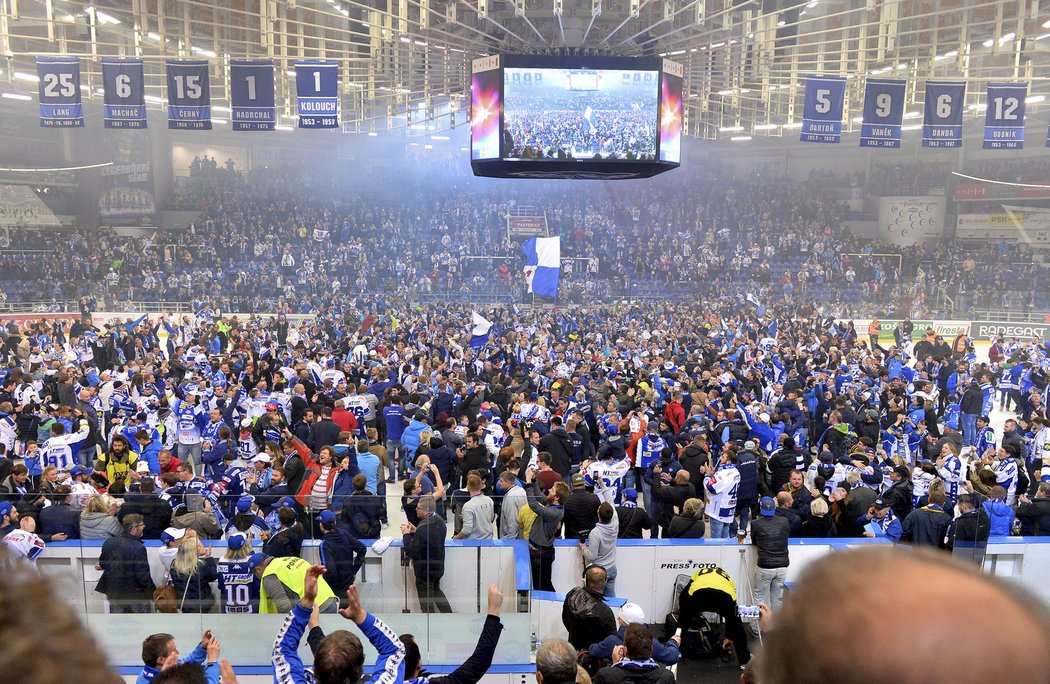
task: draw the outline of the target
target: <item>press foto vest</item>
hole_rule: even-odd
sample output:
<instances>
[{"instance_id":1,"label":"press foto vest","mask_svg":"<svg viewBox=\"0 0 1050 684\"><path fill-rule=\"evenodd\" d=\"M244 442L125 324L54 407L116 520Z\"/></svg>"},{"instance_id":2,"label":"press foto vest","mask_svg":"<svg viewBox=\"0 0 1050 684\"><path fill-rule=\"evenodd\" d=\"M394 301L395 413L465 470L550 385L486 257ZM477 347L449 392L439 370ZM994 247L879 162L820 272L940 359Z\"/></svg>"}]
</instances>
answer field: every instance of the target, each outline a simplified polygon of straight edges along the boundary
<instances>
[{"instance_id":1,"label":"press foto vest","mask_svg":"<svg viewBox=\"0 0 1050 684\"><path fill-rule=\"evenodd\" d=\"M306 570L312 565L307 561L297 557L286 557L272 559L264 572L263 582L260 586L260 613L276 613L276 607L267 595L264 583L267 576L275 575L281 582L297 595L301 597L304 592ZM318 581L318 594L315 602L319 606L336 596L322 576Z\"/></svg>"}]
</instances>

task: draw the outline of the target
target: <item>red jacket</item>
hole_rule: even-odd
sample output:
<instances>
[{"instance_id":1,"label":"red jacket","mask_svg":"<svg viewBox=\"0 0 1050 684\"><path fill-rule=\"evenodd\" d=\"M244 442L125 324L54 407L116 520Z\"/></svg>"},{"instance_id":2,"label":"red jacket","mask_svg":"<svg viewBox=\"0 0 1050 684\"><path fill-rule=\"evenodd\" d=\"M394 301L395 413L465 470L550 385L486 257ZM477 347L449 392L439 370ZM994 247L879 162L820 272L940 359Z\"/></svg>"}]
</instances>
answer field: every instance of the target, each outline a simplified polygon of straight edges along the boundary
<instances>
[{"instance_id":1,"label":"red jacket","mask_svg":"<svg viewBox=\"0 0 1050 684\"><path fill-rule=\"evenodd\" d=\"M306 467L304 478L299 490L295 496L296 501L305 508L309 508L308 504L309 498L312 494L313 487L321 473L322 466L314 457L309 448L295 437L293 444ZM342 467L337 463L333 463L331 467L326 485L326 492L330 495L337 476Z\"/></svg>"},{"instance_id":2,"label":"red jacket","mask_svg":"<svg viewBox=\"0 0 1050 684\"><path fill-rule=\"evenodd\" d=\"M340 405L333 410L332 420L338 425L342 431L356 433L358 426L358 422L355 415Z\"/></svg>"},{"instance_id":3,"label":"red jacket","mask_svg":"<svg viewBox=\"0 0 1050 684\"><path fill-rule=\"evenodd\" d=\"M665 408L664 417L668 422L674 433L678 434L681 430L686 418L684 409L680 403L672 400Z\"/></svg>"}]
</instances>

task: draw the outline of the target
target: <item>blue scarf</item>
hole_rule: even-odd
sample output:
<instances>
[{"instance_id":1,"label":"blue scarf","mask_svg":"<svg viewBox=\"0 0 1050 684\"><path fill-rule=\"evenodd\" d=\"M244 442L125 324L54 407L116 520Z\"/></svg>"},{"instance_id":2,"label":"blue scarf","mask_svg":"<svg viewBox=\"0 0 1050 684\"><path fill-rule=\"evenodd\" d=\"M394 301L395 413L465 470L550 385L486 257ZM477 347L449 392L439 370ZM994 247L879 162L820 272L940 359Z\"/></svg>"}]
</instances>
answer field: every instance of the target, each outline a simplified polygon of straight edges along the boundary
<instances>
[{"instance_id":1,"label":"blue scarf","mask_svg":"<svg viewBox=\"0 0 1050 684\"><path fill-rule=\"evenodd\" d=\"M613 667L621 668L625 668L637 670L648 670L657 668L658 666L654 659L650 657L650 658L639 660L635 660L628 657L624 657L619 662L614 664Z\"/></svg>"}]
</instances>

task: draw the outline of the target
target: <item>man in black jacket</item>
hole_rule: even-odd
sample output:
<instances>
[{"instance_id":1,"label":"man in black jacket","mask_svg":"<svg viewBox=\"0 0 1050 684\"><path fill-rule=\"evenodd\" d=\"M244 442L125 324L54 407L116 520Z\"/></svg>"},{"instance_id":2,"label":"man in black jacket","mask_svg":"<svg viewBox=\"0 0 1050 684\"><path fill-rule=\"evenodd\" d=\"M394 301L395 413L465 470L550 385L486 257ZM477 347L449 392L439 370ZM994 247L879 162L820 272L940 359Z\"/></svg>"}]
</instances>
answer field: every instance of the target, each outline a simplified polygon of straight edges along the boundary
<instances>
[{"instance_id":1,"label":"man in black jacket","mask_svg":"<svg viewBox=\"0 0 1050 684\"><path fill-rule=\"evenodd\" d=\"M351 481L355 491L343 500L342 518L350 527L351 532L361 539L375 539L379 537L381 532L381 522L386 508L385 497L379 496L367 489L367 477L359 472Z\"/></svg>"},{"instance_id":2,"label":"man in black jacket","mask_svg":"<svg viewBox=\"0 0 1050 684\"><path fill-rule=\"evenodd\" d=\"M320 561L327 569L325 577L336 596L343 596L348 588L355 583L356 574L363 564L367 551L366 547L354 536L346 525L339 524L336 515L332 511L326 510L317 515L323 537L320 546Z\"/></svg>"},{"instance_id":3,"label":"man in black jacket","mask_svg":"<svg viewBox=\"0 0 1050 684\"><path fill-rule=\"evenodd\" d=\"M49 536L52 540L59 541L66 539L80 539L80 516L78 512L71 510L71 488L66 485L59 485L55 490L56 503L41 510L38 516L40 524L39 533L42 537ZM63 539L54 539L54 535L65 535Z\"/></svg>"},{"instance_id":4,"label":"man in black jacket","mask_svg":"<svg viewBox=\"0 0 1050 684\"><path fill-rule=\"evenodd\" d=\"M910 477L910 473L907 467L902 464L894 467L889 476L891 484L882 494L882 498L889 502L896 517L900 520L905 520L913 507L913 487Z\"/></svg>"},{"instance_id":5,"label":"man in black jacket","mask_svg":"<svg viewBox=\"0 0 1050 684\"><path fill-rule=\"evenodd\" d=\"M412 562L417 592L423 613L451 613L452 609L440 586L440 581L444 574L445 558L445 540L447 532L445 521L436 514L436 502L433 496L424 496L417 499L416 510L420 521L418 527L404 522L400 527L404 537L405 552Z\"/></svg>"},{"instance_id":6,"label":"man in black jacket","mask_svg":"<svg viewBox=\"0 0 1050 684\"><path fill-rule=\"evenodd\" d=\"M711 462L710 458L706 445L706 436L701 433L694 435L690 444L686 446L679 456L679 461L682 468L690 473L690 481L694 483L703 482L701 468Z\"/></svg>"},{"instance_id":7,"label":"man in black jacket","mask_svg":"<svg viewBox=\"0 0 1050 684\"><path fill-rule=\"evenodd\" d=\"M150 613L152 594L155 587L151 575L146 549L141 539L145 525L144 518L136 513L123 516L122 523L124 532L121 536L108 538L103 545L96 569L102 571L102 575L96 585L95 591L105 594L109 600L111 613Z\"/></svg>"},{"instance_id":8,"label":"man in black jacket","mask_svg":"<svg viewBox=\"0 0 1050 684\"><path fill-rule=\"evenodd\" d=\"M772 497L784 489L784 485L789 482L793 471L797 470L801 472L809 465L801 451L797 449L792 437L784 437L782 447L771 454L767 462L767 469L770 480L770 492Z\"/></svg>"},{"instance_id":9,"label":"man in black jacket","mask_svg":"<svg viewBox=\"0 0 1050 684\"><path fill-rule=\"evenodd\" d=\"M326 406L321 409L321 420L312 426L313 437L313 443L310 447L316 452L325 446L331 446L339 443L339 435L342 429L332 419L333 412L331 407Z\"/></svg>"},{"instance_id":10,"label":"man in black jacket","mask_svg":"<svg viewBox=\"0 0 1050 684\"><path fill-rule=\"evenodd\" d=\"M605 603L603 594L607 581L606 570L600 566L590 565L584 573L585 584L574 588L566 594L563 606L562 619L568 633L568 641L578 650L584 650L590 645L601 641L617 631L616 620L611 608Z\"/></svg>"},{"instance_id":11,"label":"man in black jacket","mask_svg":"<svg viewBox=\"0 0 1050 684\"><path fill-rule=\"evenodd\" d=\"M623 494L623 503L616 509L619 525L618 538L623 539L643 539L643 530L652 530L652 521L645 509L637 505L637 489L624 489Z\"/></svg>"},{"instance_id":12,"label":"man in black jacket","mask_svg":"<svg viewBox=\"0 0 1050 684\"><path fill-rule=\"evenodd\" d=\"M959 496L957 504L960 514L950 525L946 534L946 547L954 552L957 548L962 554L971 556L973 560L978 562L983 560L984 554L983 549L987 544L991 529L991 523L982 506L978 505L974 495L966 493Z\"/></svg>"},{"instance_id":13,"label":"man in black jacket","mask_svg":"<svg viewBox=\"0 0 1050 684\"><path fill-rule=\"evenodd\" d=\"M128 494L118 513L118 519L122 522L128 514L138 514L143 516L145 523L144 531L140 536L144 539L159 539L164 529L170 526L172 517L172 508L168 502L160 498L157 492L154 479L148 477L141 480L138 494Z\"/></svg>"},{"instance_id":14,"label":"man in black jacket","mask_svg":"<svg viewBox=\"0 0 1050 684\"><path fill-rule=\"evenodd\" d=\"M562 424L562 419L558 416L552 416L551 421L551 432L540 440L539 449L551 454L551 467L568 481L571 470L573 447L572 442Z\"/></svg>"},{"instance_id":15,"label":"man in black jacket","mask_svg":"<svg viewBox=\"0 0 1050 684\"><path fill-rule=\"evenodd\" d=\"M1021 536L1050 536L1050 482L1041 482L1038 487L1034 499L1029 499L1026 494L1021 494L1018 498L1019 505L1016 511L1016 517L1021 521Z\"/></svg>"},{"instance_id":16,"label":"man in black jacket","mask_svg":"<svg viewBox=\"0 0 1050 684\"><path fill-rule=\"evenodd\" d=\"M595 527L597 511L601 503L600 497L585 488L583 475L576 473L571 477L572 487L571 494L565 504L564 510L563 527L565 539L577 540L582 533L587 533Z\"/></svg>"},{"instance_id":17,"label":"man in black jacket","mask_svg":"<svg viewBox=\"0 0 1050 684\"><path fill-rule=\"evenodd\" d=\"M782 491L776 495L775 501L776 505L774 515L783 519L787 522L789 531L789 536L797 535L800 531L802 526L802 520L798 513L793 509L793 500L791 494L786 491Z\"/></svg>"},{"instance_id":18,"label":"man in black jacket","mask_svg":"<svg viewBox=\"0 0 1050 684\"><path fill-rule=\"evenodd\" d=\"M689 480L689 473L684 470L680 470L675 474L673 482L669 483L662 478L663 473L656 474L654 478L654 486L653 491L656 497L661 503L658 522L662 531L662 536L666 539L668 528L677 508L679 512L684 510L685 500L696 497L696 490L694 486Z\"/></svg>"},{"instance_id":19,"label":"man in black jacket","mask_svg":"<svg viewBox=\"0 0 1050 684\"><path fill-rule=\"evenodd\" d=\"M908 542L914 545L923 545L935 548L943 548L945 544L945 538L947 530L952 520L951 515L944 511L946 496L943 485L935 481L930 487L927 506L913 510L902 523L902 534L901 541Z\"/></svg>"},{"instance_id":20,"label":"man in black jacket","mask_svg":"<svg viewBox=\"0 0 1050 684\"><path fill-rule=\"evenodd\" d=\"M768 496L762 498L759 505L760 516L753 521L751 530L752 542L757 548L757 558L754 585L754 603L759 604L766 603L774 614L779 611L789 562L788 541L790 532L788 519L778 516L774 499Z\"/></svg>"},{"instance_id":21,"label":"man in black jacket","mask_svg":"<svg viewBox=\"0 0 1050 684\"><path fill-rule=\"evenodd\" d=\"M597 684L674 684L675 676L671 671L661 666L652 658L653 650L653 636L646 626L638 623L633 623L628 625L625 631L623 645L615 647L613 651L613 663L599 669L593 681Z\"/></svg>"}]
</instances>

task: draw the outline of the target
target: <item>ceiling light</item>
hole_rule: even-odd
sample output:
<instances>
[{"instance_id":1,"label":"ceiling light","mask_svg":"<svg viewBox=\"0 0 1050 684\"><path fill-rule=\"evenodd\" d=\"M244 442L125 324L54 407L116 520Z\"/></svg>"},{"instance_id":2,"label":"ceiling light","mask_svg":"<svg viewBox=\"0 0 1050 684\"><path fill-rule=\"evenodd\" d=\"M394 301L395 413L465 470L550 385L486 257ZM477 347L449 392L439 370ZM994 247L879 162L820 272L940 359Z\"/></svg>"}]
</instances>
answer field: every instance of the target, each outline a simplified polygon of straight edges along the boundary
<instances>
[{"instance_id":1,"label":"ceiling light","mask_svg":"<svg viewBox=\"0 0 1050 684\"><path fill-rule=\"evenodd\" d=\"M367 132L368 137L377 137L378 135L378 133L373 131L368 133Z\"/></svg>"},{"instance_id":2,"label":"ceiling light","mask_svg":"<svg viewBox=\"0 0 1050 684\"><path fill-rule=\"evenodd\" d=\"M908 64L909 63L904 62L897 64L897 70L899 70L907 68Z\"/></svg>"},{"instance_id":3,"label":"ceiling light","mask_svg":"<svg viewBox=\"0 0 1050 684\"><path fill-rule=\"evenodd\" d=\"M276 124L275 129L281 131L291 131L295 129L291 126L283 125L277 125Z\"/></svg>"},{"instance_id":4,"label":"ceiling light","mask_svg":"<svg viewBox=\"0 0 1050 684\"><path fill-rule=\"evenodd\" d=\"M802 122L790 122L783 125L783 128L788 129L799 129L803 126Z\"/></svg>"},{"instance_id":5,"label":"ceiling light","mask_svg":"<svg viewBox=\"0 0 1050 684\"><path fill-rule=\"evenodd\" d=\"M723 96L731 95L734 93L734 89L724 89L726 90L721 90L716 92L716 95Z\"/></svg>"},{"instance_id":6,"label":"ceiling light","mask_svg":"<svg viewBox=\"0 0 1050 684\"><path fill-rule=\"evenodd\" d=\"M411 39L407 37L403 36L401 37L400 38L400 42L405 43L410 43Z\"/></svg>"},{"instance_id":7,"label":"ceiling light","mask_svg":"<svg viewBox=\"0 0 1050 684\"><path fill-rule=\"evenodd\" d=\"M121 24L120 20L110 15L103 11L95 9L94 7L88 6L85 10L85 12L95 16L96 21L104 25L107 24Z\"/></svg>"},{"instance_id":8,"label":"ceiling light","mask_svg":"<svg viewBox=\"0 0 1050 684\"><path fill-rule=\"evenodd\" d=\"M211 111L217 112L231 113L231 110L229 107L221 106L213 106Z\"/></svg>"},{"instance_id":9,"label":"ceiling light","mask_svg":"<svg viewBox=\"0 0 1050 684\"><path fill-rule=\"evenodd\" d=\"M39 82L39 77L36 75L17 71L12 74L15 79L22 80L32 82Z\"/></svg>"},{"instance_id":10,"label":"ceiling light","mask_svg":"<svg viewBox=\"0 0 1050 684\"><path fill-rule=\"evenodd\" d=\"M434 135L430 137L432 138L430 139L435 140L445 141L450 140L450 136L438 135Z\"/></svg>"},{"instance_id":11,"label":"ceiling light","mask_svg":"<svg viewBox=\"0 0 1050 684\"><path fill-rule=\"evenodd\" d=\"M690 49L690 52L693 53L697 52L698 48L694 48Z\"/></svg>"},{"instance_id":12,"label":"ceiling light","mask_svg":"<svg viewBox=\"0 0 1050 684\"><path fill-rule=\"evenodd\" d=\"M973 104L968 106L968 109L973 110L986 110L987 108L987 104Z\"/></svg>"},{"instance_id":13,"label":"ceiling light","mask_svg":"<svg viewBox=\"0 0 1050 684\"><path fill-rule=\"evenodd\" d=\"M780 20L776 23L778 27L782 27L786 25L786 21L784 20Z\"/></svg>"},{"instance_id":14,"label":"ceiling light","mask_svg":"<svg viewBox=\"0 0 1050 684\"><path fill-rule=\"evenodd\" d=\"M1050 37L1050 33L1046 33L1048 34L1042 34L1034 38L1035 41L1040 41Z\"/></svg>"},{"instance_id":15,"label":"ceiling light","mask_svg":"<svg viewBox=\"0 0 1050 684\"><path fill-rule=\"evenodd\" d=\"M954 57L958 56L958 50L953 50L944 54L935 57L935 61L940 61Z\"/></svg>"},{"instance_id":16,"label":"ceiling light","mask_svg":"<svg viewBox=\"0 0 1050 684\"><path fill-rule=\"evenodd\" d=\"M1043 22L1042 27L1045 28L1050 28L1050 20L1046 20L1048 21Z\"/></svg>"},{"instance_id":17,"label":"ceiling light","mask_svg":"<svg viewBox=\"0 0 1050 684\"><path fill-rule=\"evenodd\" d=\"M431 144L425 144L424 147L425 150L429 150L433 149L433 145Z\"/></svg>"},{"instance_id":18,"label":"ceiling light","mask_svg":"<svg viewBox=\"0 0 1050 684\"><path fill-rule=\"evenodd\" d=\"M777 128L779 126L776 124L762 124L754 126L754 130L757 131L772 130Z\"/></svg>"},{"instance_id":19,"label":"ceiling light","mask_svg":"<svg viewBox=\"0 0 1050 684\"><path fill-rule=\"evenodd\" d=\"M11 93L5 92L1 94L3 98L8 99L24 101L28 101L33 100L31 96L19 93Z\"/></svg>"},{"instance_id":20,"label":"ceiling light","mask_svg":"<svg viewBox=\"0 0 1050 684\"><path fill-rule=\"evenodd\" d=\"M864 118L863 116L856 116L851 119L852 122L857 123L862 123Z\"/></svg>"},{"instance_id":21,"label":"ceiling light","mask_svg":"<svg viewBox=\"0 0 1050 684\"><path fill-rule=\"evenodd\" d=\"M919 117L923 115L919 112L908 112L903 115L903 119L911 119Z\"/></svg>"},{"instance_id":22,"label":"ceiling light","mask_svg":"<svg viewBox=\"0 0 1050 684\"><path fill-rule=\"evenodd\" d=\"M470 148L466 147L461 147L460 150L462 152L468 152Z\"/></svg>"},{"instance_id":23,"label":"ceiling light","mask_svg":"<svg viewBox=\"0 0 1050 684\"><path fill-rule=\"evenodd\" d=\"M728 126L719 128L719 132L739 132L745 129L741 126L737 125L735 126Z\"/></svg>"},{"instance_id":24,"label":"ceiling light","mask_svg":"<svg viewBox=\"0 0 1050 684\"><path fill-rule=\"evenodd\" d=\"M1031 104L1040 103L1046 100L1045 96L1041 95L1037 95L1035 96L1031 96L1025 99L1026 104Z\"/></svg>"},{"instance_id":25,"label":"ceiling light","mask_svg":"<svg viewBox=\"0 0 1050 684\"><path fill-rule=\"evenodd\" d=\"M712 49L719 48L725 46L725 42L720 42L718 43L713 44L710 46Z\"/></svg>"},{"instance_id":26,"label":"ceiling light","mask_svg":"<svg viewBox=\"0 0 1050 684\"><path fill-rule=\"evenodd\" d=\"M427 42L423 40L415 40L414 43L416 45L423 46L427 46Z\"/></svg>"},{"instance_id":27,"label":"ceiling light","mask_svg":"<svg viewBox=\"0 0 1050 684\"><path fill-rule=\"evenodd\" d=\"M165 101L161 97L150 95L144 95L144 101L152 103L162 103Z\"/></svg>"},{"instance_id":28,"label":"ceiling light","mask_svg":"<svg viewBox=\"0 0 1050 684\"><path fill-rule=\"evenodd\" d=\"M200 48L195 46L191 46L191 50L192 52L206 57L213 58L217 56L215 52L210 50Z\"/></svg>"},{"instance_id":29,"label":"ceiling light","mask_svg":"<svg viewBox=\"0 0 1050 684\"><path fill-rule=\"evenodd\" d=\"M679 50L670 52L669 55L674 56L678 55L685 54L686 50L682 49L684 50Z\"/></svg>"},{"instance_id":30,"label":"ceiling light","mask_svg":"<svg viewBox=\"0 0 1050 684\"><path fill-rule=\"evenodd\" d=\"M296 71L294 70L286 70L286 75L292 77L296 77Z\"/></svg>"},{"instance_id":31,"label":"ceiling light","mask_svg":"<svg viewBox=\"0 0 1050 684\"><path fill-rule=\"evenodd\" d=\"M1000 37L999 41L999 45L1002 45L1011 40L1015 37L1015 33L1011 32Z\"/></svg>"},{"instance_id":32,"label":"ceiling light","mask_svg":"<svg viewBox=\"0 0 1050 684\"><path fill-rule=\"evenodd\" d=\"M741 136L734 136L729 139L735 142L750 141L752 140L752 136L745 135Z\"/></svg>"},{"instance_id":33,"label":"ceiling light","mask_svg":"<svg viewBox=\"0 0 1050 684\"><path fill-rule=\"evenodd\" d=\"M982 43L983 46L987 48L992 47L994 43L994 39L988 39Z\"/></svg>"},{"instance_id":34,"label":"ceiling light","mask_svg":"<svg viewBox=\"0 0 1050 684\"><path fill-rule=\"evenodd\" d=\"M750 93L751 92L750 89L745 88L741 88L739 92L742 94Z\"/></svg>"},{"instance_id":35,"label":"ceiling light","mask_svg":"<svg viewBox=\"0 0 1050 684\"><path fill-rule=\"evenodd\" d=\"M218 124L226 124L229 122L225 119L214 118L210 120L213 121L211 122Z\"/></svg>"}]
</instances>

